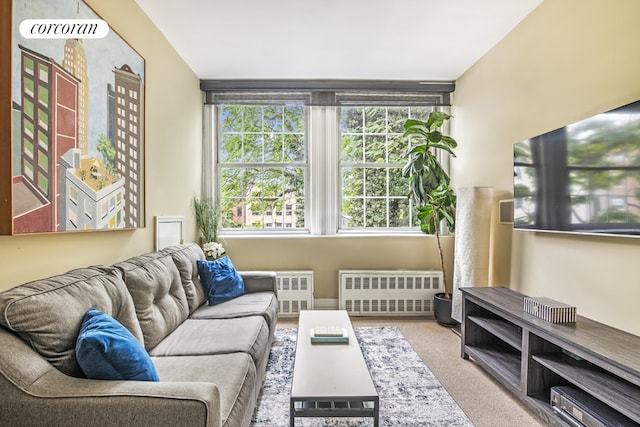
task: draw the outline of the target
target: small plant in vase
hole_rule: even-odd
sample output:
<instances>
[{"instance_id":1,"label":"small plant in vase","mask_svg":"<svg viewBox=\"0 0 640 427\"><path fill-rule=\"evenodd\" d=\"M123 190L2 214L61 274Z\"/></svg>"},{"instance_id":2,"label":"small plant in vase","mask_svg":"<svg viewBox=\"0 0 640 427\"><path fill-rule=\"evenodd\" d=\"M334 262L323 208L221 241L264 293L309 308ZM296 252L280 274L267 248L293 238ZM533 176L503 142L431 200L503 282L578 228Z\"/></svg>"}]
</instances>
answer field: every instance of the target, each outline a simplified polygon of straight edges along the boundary
<instances>
[{"instance_id":1,"label":"small plant in vase","mask_svg":"<svg viewBox=\"0 0 640 427\"><path fill-rule=\"evenodd\" d=\"M450 185L450 177L441 164L436 155L436 150L442 150L455 157L453 149L457 147L457 142L449 136L444 135L438 130L451 116L443 112L432 111L426 121L410 119L404 123L404 137L411 137L412 144L404 154L407 160L402 172L403 176L409 180L409 196L415 205L422 232L436 235L440 259L441 269L443 273L444 299L449 301L448 315L439 318L439 310L435 309L436 319L442 325L453 325L457 323L451 317L451 293L448 284L443 252L440 239L440 228L443 220L450 233L455 230L455 215L456 197ZM433 303L439 306L438 295Z\"/></svg>"},{"instance_id":2,"label":"small plant in vase","mask_svg":"<svg viewBox=\"0 0 640 427\"><path fill-rule=\"evenodd\" d=\"M220 243L216 242L207 242L203 244L203 250L207 260L214 260L222 256L226 252L224 248Z\"/></svg>"},{"instance_id":3,"label":"small plant in vase","mask_svg":"<svg viewBox=\"0 0 640 427\"><path fill-rule=\"evenodd\" d=\"M219 243L218 239L221 216L221 210L218 202L207 199L202 199L194 198L193 202L196 218L197 225L202 235L200 243L208 260L214 260L220 257L226 252L223 246Z\"/></svg>"}]
</instances>

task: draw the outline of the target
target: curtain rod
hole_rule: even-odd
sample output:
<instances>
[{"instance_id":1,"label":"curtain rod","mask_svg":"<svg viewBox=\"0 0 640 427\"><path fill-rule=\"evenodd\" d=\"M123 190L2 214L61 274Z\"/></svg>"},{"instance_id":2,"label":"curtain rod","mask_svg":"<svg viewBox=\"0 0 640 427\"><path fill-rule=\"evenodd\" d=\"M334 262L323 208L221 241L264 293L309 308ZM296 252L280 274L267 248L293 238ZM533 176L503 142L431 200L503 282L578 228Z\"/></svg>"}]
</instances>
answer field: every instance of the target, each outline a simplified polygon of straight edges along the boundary
<instances>
[{"instance_id":1,"label":"curtain rod","mask_svg":"<svg viewBox=\"0 0 640 427\"><path fill-rule=\"evenodd\" d=\"M287 91L303 90L310 91L383 91L406 92L431 92L450 93L455 90L455 81L449 81L371 80L294 80L244 80L222 79L201 79L200 84L200 89L205 92L214 92L255 90L274 91L282 90Z\"/></svg>"}]
</instances>

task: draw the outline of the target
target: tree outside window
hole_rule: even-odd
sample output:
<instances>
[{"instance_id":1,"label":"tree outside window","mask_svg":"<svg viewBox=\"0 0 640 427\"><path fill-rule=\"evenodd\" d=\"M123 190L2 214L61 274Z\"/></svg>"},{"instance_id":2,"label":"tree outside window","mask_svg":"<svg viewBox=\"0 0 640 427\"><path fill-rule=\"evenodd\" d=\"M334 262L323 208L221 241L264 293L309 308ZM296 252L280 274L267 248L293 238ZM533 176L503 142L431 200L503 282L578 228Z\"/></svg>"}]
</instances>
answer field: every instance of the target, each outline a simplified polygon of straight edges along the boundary
<instances>
[{"instance_id":1,"label":"tree outside window","mask_svg":"<svg viewBox=\"0 0 640 427\"><path fill-rule=\"evenodd\" d=\"M215 103L216 194L221 204L223 230L309 232L313 234L331 234L354 231L399 231L418 230L417 214L409 198L408 181L401 176L405 161L403 153L410 145L404 136L404 122L409 118L425 120L433 109L433 105L401 106L397 99L385 106L383 99L379 105L347 105L326 107L307 105L307 101L256 101L248 97L239 96L231 101ZM314 210L305 213L305 208Z\"/></svg>"},{"instance_id":2,"label":"tree outside window","mask_svg":"<svg viewBox=\"0 0 640 427\"><path fill-rule=\"evenodd\" d=\"M305 228L304 199L306 167L305 106L293 104L276 105L221 105L219 109L220 139L218 158L223 228L232 229ZM283 219L284 206L291 206L291 216Z\"/></svg>"},{"instance_id":3,"label":"tree outside window","mask_svg":"<svg viewBox=\"0 0 640 427\"><path fill-rule=\"evenodd\" d=\"M341 157L340 161L341 183L341 229L391 229L416 227L418 223L410 200L407 196L409 189L407 180L403 178L401 173L404 162L402 152L408 148L407 140L402 137L404 131L403 124L409 118L426 119L432 107L402 107L364 106L362 107L342 107L341 112L340 128L341 134Z\"/></svg>"}]
</instances>

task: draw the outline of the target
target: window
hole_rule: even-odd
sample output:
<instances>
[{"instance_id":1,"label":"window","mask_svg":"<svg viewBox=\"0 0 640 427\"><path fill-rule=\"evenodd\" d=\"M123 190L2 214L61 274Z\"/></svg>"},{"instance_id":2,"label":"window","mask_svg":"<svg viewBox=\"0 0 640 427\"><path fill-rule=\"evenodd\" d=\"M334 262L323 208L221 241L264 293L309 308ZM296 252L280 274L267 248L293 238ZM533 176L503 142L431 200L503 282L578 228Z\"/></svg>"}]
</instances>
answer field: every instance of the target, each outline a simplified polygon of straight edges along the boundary
<instances>
[{"instance_id":1,"label":"window","mask_svg":"<svg viewBox=\"0 0 640 427\"><path fill-rule=\"evenodd\" d=\"M92 210L94 207L94 206L89 200L85 199L84 202L84 212L86 216L90 219L93 218L92 211Z\"/></svg>"},{"instance_id":2,"label":"window","mask_svg":"<svg viewBox=\"0 0 640 427\"><path fill-rule=\"evenodd\" d=\"M50 67L45 64L39 64L38 69L39 67L39 77L43 82L47 83L49 78L49 68Z\"/></svg>"},{"instance_id":3,"label":"window","mask_svg":"<svg viewBox=\"0 0 640 427\"><path fill-rule=\"evenodd\" d=\"M74 187L70 187L69 192L69 199L74 205L78 205L78 192L77 188Z\"/></svg>"},{"instance_id":4,"label":"window","mask_svg":"<svg viewBox=\"0 0 640 427\"><path fill-rule=\"evenodd\" d=\"M38 142L41 147L45 150L48 150L49 146L48 141L48 135L44 132L42 130L38 130Z\"/></svg>"},{"instance_id":5,"label":"window","mask_svg":"<svg viewBox=\"0 0 640 427\"><path fill-rule=\"evenodd\" d=\"M44 172L48 172L49 166L49 159L47 154L46 153L39 150L38 153L38 165Z\"/></svg>"},{"instance_id":6,"label":"window","mask_svg":"<svg viewBox=\"0 0 640 427\"><path fill-rule=\"evenodd\" d=\"M39 95L38 99L40 103L46 107L49 103L49 89L45 86L39 86L38 91L39 91Z\"/></svg>"},{"instance_id":7,"label":"window","mask_svg":"<svg viewBox=\"0 0 640 427\"><path fill-rule=\"evenodd\" d=\"M276 105L220 105L218 111L219 116L218 173L220 188L223 229L264 229L283 228L284 224L276 220L287 206L291 206L291 217L287 218L287 228L305 229L304 203L307 161L305 135L306 121L306 111L303 105L284 103Z\"/></svg>"},{"instance_id":8,"label":"window","mask_svg":"<svg viewBox=\"0 0 640 427\"><path fill-rule=\"evenodd\" d=\"M44 193L42 194L48 195L49 193L49 181L48 177L44 174L40 173L37 174L38 184L38 188Z\"/></svg>"},{"instance_id":9,"label":"window","mask_svg":"<svg viewBox=\"0 0 640 427\"><path fill-rule=\"evenodd\" d=\"M29 178L29 179L33 179L34 177L34 168L33 164L29 162L25 159L23 162L23 174Z\"/></svg>"},{"instance_id":10,"label":"window","mask_svg":"<svg viewBox=\"0 0 640 427\"><path fill-rule=\"evenodd\" d=\"M29 57L24 57L23 55L24 61L24 68L25 72L31 75L33 75L34 74L35 64L33 59Z\"/></svg>"},{"instance_id":11,"label":"window","mask_svg":"<svg viewBox=\"0 0 640 427\"><path fill-rule=\"evenodd\" d=\"M205 195L221 201L223 233L269 232L332 235L340 233L403 232L419 232L416 213L408 194L408 182L402 176L402 168L406 162L402 155L411 143L403 135L405 121L409 118L426 119L433 109L448 111L449 95L454 86L445 84L442 92L425 90L423 83L413 85L411 91L363 90L344 91L304 90L296 92L294 88L270 91L220 89L217 82L211 83L215 90L208 90L203 80L201 87L206 92L205 125L211 144L204 151Z\"/></svg>"},{"instance_id":12,"label":"window","mask_svg":"<svg viewBox=\"0 0 640 427\"><path fill-rule=\"evenodd\" d=\"M38 123L43 129L47 130L49 125L49 116L47 112L41 109L39 110L38 111Z\"/></svg>"},{"instance_id":13,"label":"window","mask_svg":"<svg viewBox=\"0 0 640 427\"><path fill-rule=\"evenodd\" d=\"M74 209L69 209L68 212L69 217L69 221L72 226L77 229L78 225L78 221L77 214Z\"/></svg>"},{"instance_id":14,"label":"window","mask_svg":"<svg viewBox=\"0 0 640 427\"><path fill-rule=\"evenodd\" d=\"M408 182L402 175L402 168L406 162L401 154L409 148L409 141L403 137L404 130L403 125L407 118L426 119L432 108L418 107L392 107L367 106L363 107L342 107L341 112L340 128L341 142L340 171L341 193L341 229L386 229L411 228L417 226L415 214L411 201L407 196L409 192Z\"/></svg>"},{"instance_id":15,"label":"window","mask_svg":"<svg viewBox=\"0 0 640 427\"><path fill-rule=\"evenodd\" d=\"M28 99L24 98L23 101L24 108L23 109L24 114L30 118L34 118L34 105L32 101ZM33 135L33 131L34 130L30 129L31 133L31 135Z\"/></svg>"},{"instance_id":16,"label":"window","mask_svg":"<svg viewBox=\"0 0 640 427\"><path fill-rule=\"evenodd\" d=\"M24 89L24 90L28 95L33 96L34 96L34 89L35 87L34 82L32 79L28 78L25 77L23 81Z\"/></svg>"},{"instance_id":17,"label":"window","mask_svg":"<svg viewBox=\"0 0 640 427\"><path fill-rule=\"evenodd\" d=\"M99 207L98 207L100 218L104 220L107 217L108 213L108 205L106 201L103 201L99 203Z\"/></svg>"},{"instance_id":18,"label":"window","mask_svg":"<svg viewBox=\"0 0 640 427\"><path fill-rule=\"evenodd\" d=\"M24 139L24 152L25 156L31 159L34 159L34 146L33 142L27 139Z\"/></svg>"}]
</instances>

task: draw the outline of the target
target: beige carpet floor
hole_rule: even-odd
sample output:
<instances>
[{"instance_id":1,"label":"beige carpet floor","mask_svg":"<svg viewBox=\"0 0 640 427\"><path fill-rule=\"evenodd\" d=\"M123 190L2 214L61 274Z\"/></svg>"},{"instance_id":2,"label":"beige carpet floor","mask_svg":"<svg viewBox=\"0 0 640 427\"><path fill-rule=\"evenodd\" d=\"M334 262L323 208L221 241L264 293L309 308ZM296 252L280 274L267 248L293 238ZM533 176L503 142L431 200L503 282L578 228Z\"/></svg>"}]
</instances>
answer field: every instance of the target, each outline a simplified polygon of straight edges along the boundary
<instances>
[{"instance_id":1,"label":"beige carpet floor","mask_svg":"<svg viewBox=\"0 0 640 427\"><path fill-rule=\"evenodd\" d=\"M426 364L474 424L478 427L539 427L545 425L543 421L530 411L514 396L472 361L461 359L460 354L460 337L449 329L438 325L434 320L422 318L383 318L351 317L353 326L397 326ZM297 318L280 318L277 324L281 327L297 327Z\"/></svg>"}]
</instances>

